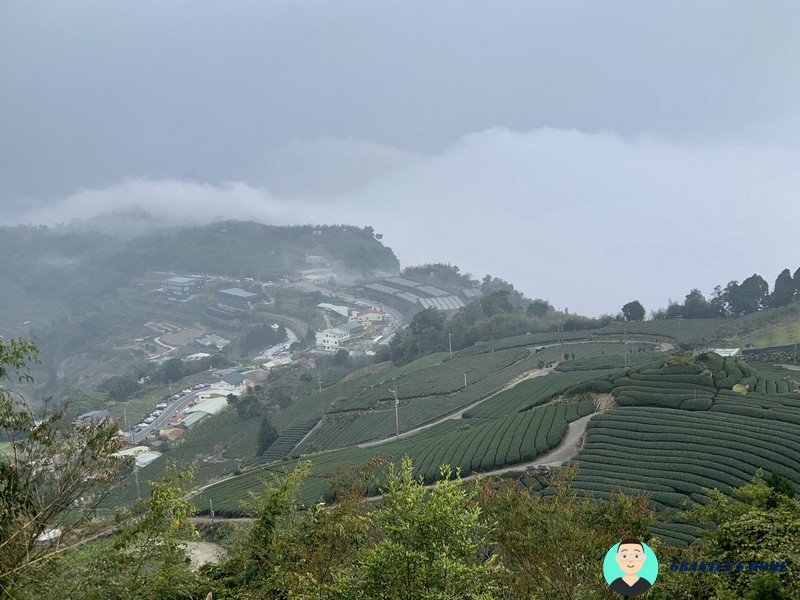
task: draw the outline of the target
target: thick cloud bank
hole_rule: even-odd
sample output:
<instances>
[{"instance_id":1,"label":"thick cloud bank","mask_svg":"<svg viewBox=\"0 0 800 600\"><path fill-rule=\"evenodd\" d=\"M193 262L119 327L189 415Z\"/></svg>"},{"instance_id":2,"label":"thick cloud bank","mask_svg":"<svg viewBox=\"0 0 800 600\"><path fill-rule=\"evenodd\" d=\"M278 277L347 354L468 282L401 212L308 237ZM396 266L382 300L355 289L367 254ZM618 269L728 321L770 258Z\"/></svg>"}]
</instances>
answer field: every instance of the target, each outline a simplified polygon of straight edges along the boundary
<instances>
[{"instance_id":1,"label":"thick cloud bank","mask_svg":"<svg viewBox=\"0 0 800 600\"><path fill-rule=\"evenodd\" d=\"M547 129L526 132L492 129L464 137L436 156L420 157L377 147L375 164L361 171L331 148L332 140L305 150L290 146L284 156L270 155L270 166L281 166L280 196L245 182L214 184L168 180L129 180L104 189L80 191L53 204L6 217L6 222L53 223L102 217L104 226L137 224L141 228L157 225L198 224L221 219L251 219L274 224L338 222L374 226L404 265L433 261L450 262L479 276L489 273L509 279L529 295L547 298L558 307L590 314L617 311L623 303L637 297L649 309L665 305L668 298L679 299L693 287L704 289L758 272L771 281L783 267L800 266L800 255L794 251L800 182L800 153L754 146L681 146L647 138L627 141L614 134ZM341 191L326 196L310 177L324 173L327 189ZM342 148L357 148L351 156L362 158L369 145L342 142ZM294 159L314 155L316 162Z\"/></svg>"}]
</instances>

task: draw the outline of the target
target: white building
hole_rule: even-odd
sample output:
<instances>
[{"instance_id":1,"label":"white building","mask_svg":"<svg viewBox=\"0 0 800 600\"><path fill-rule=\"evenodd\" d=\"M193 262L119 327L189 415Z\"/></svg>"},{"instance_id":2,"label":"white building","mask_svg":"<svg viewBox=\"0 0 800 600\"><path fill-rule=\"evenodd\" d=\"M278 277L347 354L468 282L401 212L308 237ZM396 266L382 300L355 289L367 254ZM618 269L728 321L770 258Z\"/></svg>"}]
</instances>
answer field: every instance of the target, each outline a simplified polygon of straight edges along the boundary
<instances>
[{"instance_id":1,"label":"white building","mask_svg":"<svg viewBox=\"0 0 800 600\"><path fill-rule=\"evenodd\" d=\"M370 310L365 310L358 313L356 319L358 322L363 324L381 322L385 321L387 317L386 313L373 309L368 309Z\"/></svg>"},{"instance_id":2,"label":"white building","mask_svg":"<svg viewBox=\"0 0 800 600\"><path fill-rule=\"evenodd\" d=\"M318 348L327 351L336 351L341 348L343 343L350 339L350 334L342 329L338 328L331 328L316 333L316 344Z\"/></svg>"},{"instance_id":3,"label":"white building","mask_svg":"<svg viewBox=\"0 0 800 600\"><path fill-rule=\"evenodd\" d=\"M253 384L250 380L240 373L232 372L223 376L220 381L212 385L215 389L227 391L237 395Z\"/></svg>"},{"instance_id":4,"label":"white building","mask_svg":"<svg viewBox=\"0 0 800 600\"><path fill-rule=\"evenodd\" d=\"M336 351L340 349L344 343L363 334L364 328L362 324L357 322L348 322L339 326L321 331L316 333L317 348L326 351Z\"/></svg>"},{"instance_id":5,"label":"white building","mask_svg":"<svg viewBox=\"0 0 800 600\"><path fill-rule=\"evenodd\" d=\"M199 293L204 287L204 280L192 277L178 277L172 277L166 280L165 285L168 294L177 298L187 298L194 294Z\"/></svg>"}]
</instances>

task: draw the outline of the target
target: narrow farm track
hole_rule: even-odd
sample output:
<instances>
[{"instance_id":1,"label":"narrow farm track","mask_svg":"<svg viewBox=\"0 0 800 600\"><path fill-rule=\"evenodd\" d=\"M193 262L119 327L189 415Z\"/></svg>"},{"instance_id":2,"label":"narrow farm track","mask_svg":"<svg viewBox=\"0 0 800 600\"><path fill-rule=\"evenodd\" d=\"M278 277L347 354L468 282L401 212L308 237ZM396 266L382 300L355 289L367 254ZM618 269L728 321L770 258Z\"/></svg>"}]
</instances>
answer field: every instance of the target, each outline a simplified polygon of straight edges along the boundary
<instances>
[{"instance_id":1,"label":"narrow farm track","mask_svg":"<svg viewBox=\"0 0 800 600\"><path fill-rule=\"evenodd\" d=\"M411 436L424 430L440 424L448 420L461 419L464 413L500 394L514 387L523 381L534 378L544 376L550 373L557 365L551 368L539 369L531 373L525 374L513 380L489 396L461 408L457 411L431 422L417 427L402 433L398 436L393 436L361 444L357 444L359 448L368 448L377 446Z\"/></svg>"},{"instance_id":2,"label":"narrow farm track","mask_svg":"<svg viewBox=\"0 0 800 600\"><path fill-rule=\"evenodd\" d=\"M569 423L567 432L560 444L550 452L533 460L502 468L484 472L474 473L462 478L461 481L470 481L480 477L487 477L499 475L510 472L526 470L530 466L536 466L559 467L573 458L579 451L589 420L605 411L599 411L583 417ZM215 521L252 522L254 518L239 517L237 518L215 518ZM188 519L193 523L204 524L211 522L210 517L196 517ZM382 494L363 498L363 502L374 502L382 500ZM431 489L436 483L424 486Z\"/></svg>"},{"instance_id":3,"label":"narrow farm track","mask_svg":"<svg viewBox=\"0 0 800 600\"><path fill-rule=\"evenodd\" d=\"M462 481L470 481L482 477L488 477L516 471L526 470L530 466L558 467L569 461L579 452L582 440L588 423L591 418L604 411L600 411L588 415L570 423L566 434L561 442L554 450L531 461L483 472L477 472L461 478ZM384 496L378 495L364 498L365 502L380 501ZM424 486L428 488L433 487L436 483Z\"/></svg>"},{"instance_id":4,"label":"narrow farm track","mask_svg":"<svg viewBox=\"0 0 800 600\"><path fill-rule=\"evenodd\" d=\"M313 428L306 433L303 437L292 449L289 453L290 454L297 448L301 446L303 442L323 424L323 419L320 419L314 426Z\"/></svg>"},{"instance_id":5,"label":"narrow farm track","mask_svg":"<svg viewBox=\"0 0 800 600\"><path fill-rule=\"evenodd\" d=\"M560 444L550 452L531 461L480 473L479 476L491 476L524 469L530 466L538 466L559 467L573 458L579 451L589 420L604 410L580 418L568 424L568 430ZM474 479L477 475L469 475L465 480Z\"/></svg>"}]
</instances>

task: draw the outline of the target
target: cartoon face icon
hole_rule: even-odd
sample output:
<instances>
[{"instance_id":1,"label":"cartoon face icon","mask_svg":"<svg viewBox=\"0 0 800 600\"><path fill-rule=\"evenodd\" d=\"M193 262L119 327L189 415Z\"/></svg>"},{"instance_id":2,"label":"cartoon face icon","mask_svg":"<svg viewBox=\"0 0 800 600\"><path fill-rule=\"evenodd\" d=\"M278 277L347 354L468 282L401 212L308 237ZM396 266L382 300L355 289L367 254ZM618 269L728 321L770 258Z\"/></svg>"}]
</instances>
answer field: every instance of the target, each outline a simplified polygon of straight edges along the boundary
<instances>
[{"instance_id":1,"label":"cartoon face icon","mask_svg":"<svg viewBox=\"0 0 800 600\"><path fill-rule=\"evenodd\" d=\"M643 545L629 542L620 544L616 556L617 563L626 576L634 576L642 568L646 560Z\"/></svg>"},{"instance_id":2,"label":"cartoon face icon","mask_svg":"<svg viewBox=\"0 0 800 600\"><path fill-rule=\"evenodd\" d=\"M610 548L604 561L603 572L607 582L612 590L624 596L637 596L648 591L657 578L658 562L652 550L639 539L628 538L623 540L618 544ZM648 555L652 560L648 561Z\"/></svg>"}]
</instances>

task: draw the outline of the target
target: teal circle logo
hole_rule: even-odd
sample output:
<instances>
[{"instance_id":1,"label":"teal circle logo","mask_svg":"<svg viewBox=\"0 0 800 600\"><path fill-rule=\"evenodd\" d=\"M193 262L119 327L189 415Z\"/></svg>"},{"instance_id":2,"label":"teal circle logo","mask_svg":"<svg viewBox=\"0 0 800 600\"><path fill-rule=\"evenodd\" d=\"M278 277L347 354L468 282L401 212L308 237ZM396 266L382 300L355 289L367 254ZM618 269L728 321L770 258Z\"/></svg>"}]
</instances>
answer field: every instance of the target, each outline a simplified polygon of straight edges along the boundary
<instances>
[{"instance_id":1,"label":"teal circle logo","mask_svg":"<svg viewBox=\"0 0 800 600\"><path fill-rule=\"evenodd\" d=\"M613 546L606 553L603 564L603 573L606 581L612 590L624 596L636 596L646 593L655 582L658 574L658 562L654 552L649 546L640 540L628 538Z\"/></svg>"}]
</instances>

